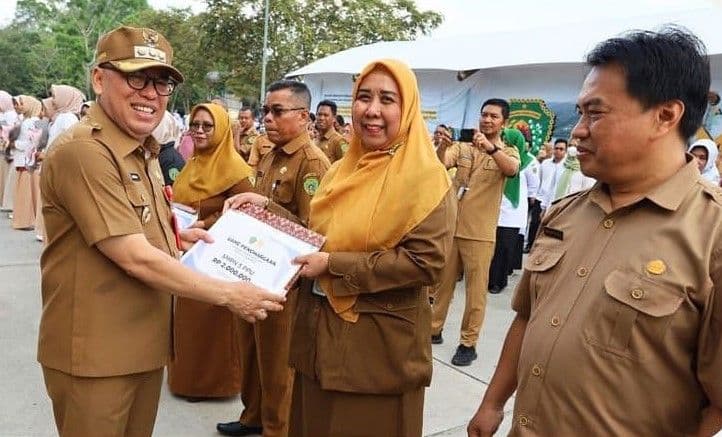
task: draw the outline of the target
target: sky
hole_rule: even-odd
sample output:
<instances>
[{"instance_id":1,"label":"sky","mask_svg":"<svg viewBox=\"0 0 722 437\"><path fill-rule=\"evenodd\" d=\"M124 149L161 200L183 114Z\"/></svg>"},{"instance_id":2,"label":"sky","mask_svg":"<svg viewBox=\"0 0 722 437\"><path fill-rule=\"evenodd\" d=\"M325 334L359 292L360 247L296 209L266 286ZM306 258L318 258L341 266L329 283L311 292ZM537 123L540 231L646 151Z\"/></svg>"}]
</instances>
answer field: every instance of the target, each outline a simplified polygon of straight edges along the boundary
<instances>
[{"instance_id":1,"label":"sky","mask_svg":"<svg viewBox=\"0 0 722 437\"><path fill-rule=\"evenodd\" d=\"M420 10L432 9L444 15L444 22L430 36L435 37L442 37L473 34L489 31L506 30L513 26L546 27L550 25L618 17L622 13L626 16L646 15L695 9L713 6L722 7L722 0L545 0L516 0L512 2L501 0L415 0ZM204 9L204 0L149 0L149 4L155 8L180 7L190 7L197 12ZM12 21L16 0L1 0L3 5L0 9L0 26ZM319 1L334 1L332 0L315 0Z\"/></svg>"}]
</instances>

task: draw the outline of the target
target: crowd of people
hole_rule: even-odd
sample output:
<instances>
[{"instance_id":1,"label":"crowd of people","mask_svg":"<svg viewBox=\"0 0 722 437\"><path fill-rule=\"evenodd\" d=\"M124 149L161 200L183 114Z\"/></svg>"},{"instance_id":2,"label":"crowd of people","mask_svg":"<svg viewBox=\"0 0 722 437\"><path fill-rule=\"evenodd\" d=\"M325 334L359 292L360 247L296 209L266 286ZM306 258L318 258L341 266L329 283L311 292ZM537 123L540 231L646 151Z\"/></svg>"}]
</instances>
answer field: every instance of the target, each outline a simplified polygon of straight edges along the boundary
<instances>
[{"instance_id":1,"label":"crowd of people","mask_svg":"<svg viewBox=\"0 0 722 437\"><path fill-rule=\"evenodd\" d=\"M252 108L241 107L234 121L221 99L194 105L186 121L166 110L169 98L184 77L173 65L171 45L157 31L122 26L100 37L91 74L94 102L73 87L53 84L46 100L0 92L0 137L5 157L0 163L0 197L15 229L33 230L45 246L41 259L43 312L40 323L38 354L59 435L148 436L152 434L165 367L171 393L192 402L240 395L243 407L236 419L216 425L221 435L308 436L421 436L425 392L432 378L432 344L440 344L455 286L463 277L465 302L458 344L451 363L468 367L482 352L476 349L485 316L487 295L504 291L514 270L524 269L511 306L515 313L494 376L468 429L469 436L489 436L497 431L506 401L516 392L511 435L597 435L710 435L722 429L722 389L718 376L722 363L722 307L715 291L720 278L722 195L716 142L693 138L706 109L711 72L703 45L693 34L676 28L634 33L602 42L587 56L590 69L577 100L580 119L569 138L554 138L534 157L529 136L508 126L509 103L500 97L481 102L478 128L469 142L454 140L451 127L440 125L430 134L421 112L421 98L414 73L404 63L389 59L370 62L353 82L351 122L347 124L331 99L312 106L310 90L302 82L281 80L268 87L258 125ZM196 272L178 262L178 255L200 240L213 243L208 231L226 210L253 204L326 236L321 251L296 258L300 277L285 297L247 282L225 282ZM197 214L198 221L186 229L177 227L173 203Z\"/></svg>"}]
</instances>

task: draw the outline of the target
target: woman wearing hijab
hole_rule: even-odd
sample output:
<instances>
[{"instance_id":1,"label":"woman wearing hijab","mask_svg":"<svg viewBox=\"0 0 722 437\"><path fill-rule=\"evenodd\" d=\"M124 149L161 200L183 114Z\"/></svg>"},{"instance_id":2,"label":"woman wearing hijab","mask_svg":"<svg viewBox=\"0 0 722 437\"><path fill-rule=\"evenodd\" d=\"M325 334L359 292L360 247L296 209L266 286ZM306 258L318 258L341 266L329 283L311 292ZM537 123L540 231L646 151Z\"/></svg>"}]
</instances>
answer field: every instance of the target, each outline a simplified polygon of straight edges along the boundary
<instances>
[{"instance_id":1,"label":"woman wearing hijab","mask_svg":"<svg viewBox=\"0 0 722 437\"><path fill-rule=\"evenodd\" d=\"M501 201L499 218L496 233L496 241L494 255L490 264L488 289L490 293L495 294L499 293L508 285L508 275L514 268L515 255L517 251L521 252L518 242L521 227L526 228L528 209L528 190L527 179L524 173L535 159L527 150L525 137L518 129L504 129L502 137L505 143L516 148L520 157L520 169L516 176L507 179L505 183L504 194Z\"/></svg>"},{"instance_id":2,"label":"woman wearing hijab","mask_svg":"<svg viewBox=\"0 0 722 437\"><path fill-rule=\"evenodd\" d=\"M334 164L323 179L311 203L310 228L326 236L324 251L298 258L301 276L312 279L300 290L291 344L290 364L296 370L289 433L295 436L348 436L352 435L421 436L422 430L424 390L431 380L430 305L424 288L437 282L452 241L451 223L455 223L456 203L446 171L435 155L420 109L420 98L415 76L407 66L396 60L379 60L366 66L354 84L352 112L354 131L346 156Z\"/></svg>"},{"instance_id":3,"label":"woman wearing hijab","mask_svg":"<svg viewBox=\"0 0 722 437\"><path fill-rule=\"evenodd\" d=\"M13 154L13 166L15 170L15 187L13 203L13 229L30 230L34 228L35 220L36 196L40 194L35 192L32 181L32 177L28 170L28 153L36 147L42 133L37 124L40 119L42 105L40 101L30 96L22 95L17 97L17 110L23 117L18 138L15 140Z\"/></svg>"},{"instance_id":4,"label":"woman wearing hijab","mask_svg":"<svg viewBox=\"0 0 722 437\"><path fill-rule=\"evenodd\" d=\"M707 139L696 140L688 149L688 152L695 156L698 163L698 167L702 177L716 185L720 185L720 174L716 166L716 162L719 154L717 146L714 141Z\"/></svg>"},{"instance_id":5,"label":"woman wearing hijab","mask_svg":"<svg viewBox=\"0 0 722 437\"><path fill-rule=\"evenodd\" d=\"M174 317L174 358L168 367L168 379L171 392L194 401L208 398L236 396L240 391L240 357L237 320L228 309L185 298L176 298ZM174 201L190 207L198 212L200 226L207 229L215 223L221 214L225 200L232 195L252 190L253 186L249 178L252 174L252 170L234 149L229 114L220 106L211 102L194 107L191 113L190 131L195 145L193 154L177 177L173 186Z\"/></svg>"},{"instance_id":6,"label":"woman wearing hijab","mask_svg":"<svg viewBox=\"0 0 722 437\"><path fill-rule=\"evenodd\" d=\"M51 118L51 123L49 132L48 147L52 146L53 141L61 134L79 121L81 107L85 99L85 97L81 91L74 87L66 85L51 85L51 96L55 112Z\"/></svg>"},{"instance_id":7,"label":"woman wearing hijab","mask_svg":"<svg viewBox=\"0 0 722 437\"><path fill-rule=\"evenodd\" d=\"M553 188L554 200L561 198L574 193L592 188L597 180L585 176L581 171L580 164L577 155L577 146L578 140L572 138L568 148L562 170Z\"/></svg>"},{"instance_id":8,"label":"woman wearing hijab","mask_svg":"<svg viewBox=\"0 0 722 437\"><path fill-rule=\"evenodd\" d=\"M18 120L18 115L14 109L12 96L4 90L0 90L0 203L2 206L2 210L12 211L12 190L8 181L11 177L13 182L15 177L14 171L11 172L11 164L5 157L5 150L10 147L9 136L10 130L14 127ZM8 187L8 196L4 195Z\"/></svg>"}]
</instances>

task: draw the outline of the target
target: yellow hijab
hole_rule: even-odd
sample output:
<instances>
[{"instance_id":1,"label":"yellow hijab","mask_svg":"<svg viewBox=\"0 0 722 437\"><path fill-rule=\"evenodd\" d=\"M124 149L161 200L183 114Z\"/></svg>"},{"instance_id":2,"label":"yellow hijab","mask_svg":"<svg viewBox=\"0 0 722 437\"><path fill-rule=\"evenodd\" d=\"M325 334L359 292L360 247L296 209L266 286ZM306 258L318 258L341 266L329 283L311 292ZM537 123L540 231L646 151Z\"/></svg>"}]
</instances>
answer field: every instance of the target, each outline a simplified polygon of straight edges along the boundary
<instances>
[{"instance_id":1,"label":"yellow hijab","mask_svg":"<svg viewBox=\"0 0 722 437\"><path fill-rule=\"evenodd\" d=\"M328 252L347 251L369 252L392 249L410 231L423 221L439 204L451 185L445 169L436 156L420 110L420 98L415 75L407 66L397 60L377 60L366 66L355 83L352 96L356 97L358 87L369 73L380 68L389 72L397 83L401 94L401 120L399 133L387 150L366 151L355 131L345 156L331 167L323 179L310 205L310 228L326 236L324 250ZM341 318L352 323L358 320L358 313L353 309L357 296L335 296L330 275L326 274L318 279L321 288L326 294L332 307Z\"/></svg>"},{"instance_id":2,"label":"yellow hijab","mask_svg":"<svg viewBox=\"0 0 722 437\"><path fill-rule=\"evenodd\" d=\"M235 150L231 132L231 126L230 117L222 106L211 103L206 103L195 106L192 110L190 119L193 120L195 113L200 109L206 109L211 115L215 125L212 135L209 139L210 147L201 151L195 149L193 154L177 177L173 185L174 201L194 207L196 203L224 192L239 182L253 174L252 170Z\"/></svg>"}]
</instances>

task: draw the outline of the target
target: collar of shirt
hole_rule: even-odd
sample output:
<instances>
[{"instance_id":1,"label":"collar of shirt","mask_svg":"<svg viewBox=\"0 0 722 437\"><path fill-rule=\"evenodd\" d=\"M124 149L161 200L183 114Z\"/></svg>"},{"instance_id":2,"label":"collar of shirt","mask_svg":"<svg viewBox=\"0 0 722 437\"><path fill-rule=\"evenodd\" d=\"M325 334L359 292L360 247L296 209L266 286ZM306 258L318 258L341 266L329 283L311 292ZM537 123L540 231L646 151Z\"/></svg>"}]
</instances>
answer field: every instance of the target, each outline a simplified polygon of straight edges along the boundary
<instances>
[{"instance_id":1,"label":"collar of shirt","mask_svg":"<svg viewBox=\"0 0 722 437\"><path fill-rule=\"evenodd\" d=\"M334 135L336 132L334 128L335 127L331 127L326 133L322 135L322 138L326 140L330 140Z\"/></svg>"},{"instance_id":2,"label":"collar of shirt","mask_svg":"<svg viewBox=\"0 0 722 437\"><path fill-rule=\"evenodd\" d=\"M311 144L311 140L308 132L304 130L301 134L292 140L281 147L281 151L282 150L287 154L291 155L302 148L307 144Z\"/></svg>"},{"instance_id":3,"label":"collar of shirt","mask_svg":"<svg viewBox=\"0 0 722 437\"><path fill-rule=\"evenodd\" d=\"M90 125L93 129L94 137L115 150L122 156L126 156L140 148L150 153L150 157L156 158L160 150L160 144L150 134L144 144L140 144L138 140L130 136L119 128L107 115L99 104L94 104L89 108L87 120Z\"/></svg>"},{"instance_id":4,"label":"collar of shirt","mask_svg":"<svg viewBox=\"0 0 722 437\"><path fill-rule=\"evenodd\" d=\"M687 164L680 169L670 178L650 191L640 200L647 199L661 208L671 211L676 211L693 186L697 183L699 176L697 165L690 154L686 154L686 158ZM611 212L611 200L608 193L608 188L606 184L598 183L591 190L590 195L590 199L607 213ZM638 201L629 206L637 205Z\"/></svg>"}]
</instances>

